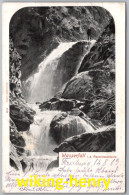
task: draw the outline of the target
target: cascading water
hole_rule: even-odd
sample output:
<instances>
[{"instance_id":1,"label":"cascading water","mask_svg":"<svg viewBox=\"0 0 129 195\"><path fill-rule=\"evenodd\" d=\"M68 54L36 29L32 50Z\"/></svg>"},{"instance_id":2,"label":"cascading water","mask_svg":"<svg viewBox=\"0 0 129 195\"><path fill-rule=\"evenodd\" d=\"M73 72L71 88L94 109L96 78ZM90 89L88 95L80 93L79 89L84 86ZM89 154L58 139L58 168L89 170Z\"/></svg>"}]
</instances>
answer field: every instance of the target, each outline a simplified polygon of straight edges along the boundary
<instances>
[{"instance_id":1,"label":"cascading water","mask_svg":"<svg viewBox=\"0 0 129 195\"><path fill-rule=\"evenodd\" d=\"M29 153L28 159L31 163L33 169L41 169L46 170L49 163L57 158L57 154L53 152L53 150L57 145L52 137L50 136L49 135L50 124L55 115L56 115L61 112L59 111L43 111L42 113L36 104L29 104L29 108L30 107L37 112L34 118L34 123L30 125L30 129L29 132L23 132L23 136L27 143L25 149L30 152Z\"/></svg>"},{"instance_id":2,"label":"cascading water","mask_svg":"<svg viewBox=\"0 0 129 195\"><path fill-rule=\"evenodd\" d=\"M59 60L63 53L73 46L76 42L68 42L66 43L60 43L58 47L51 52L45 59L44 61L39 64L38 71L37 73L36 73L27 80L26 82L30 81L31 83L29 93L29 102L43 101L47 99L48 98L52 97L55 94L52 94L52 82L53 74L57 66Z\"/></svg>"},{"instance_id":3,"label":"cascading water","mask_svg":"<svg viewBox=\"0 0 129 195\"><path fill-rule=\"evenodd\" d=\"M33 151L31 151L32 153L32 155L41 156L47 154L53 154L53 149L58 145L55 142L49 135L50 124L55 115L56 115L61 112L59 111L45 111L41 112L38 107L37 105L33 105L33 109L37 110L36 111L36 115L34 119L35 119L34 123L30 126L30 131L29 131L31 135L35 141L35 147Z\"/></svg>"},{"instance_id":4,"label":"cascading water","mask_svg":"<svg viewBox=\"0 0 129 195\"><path fill-rule=\"evenodd\" d=\"M62 75L60 75L56 71L58 63L61 58L66 51L69 51L70 47L71 48L78 43L82 43L86 44L88 48L87 51L88 53L88 51L94 43L96 41L92 40L91 42L85 41L74 42L70 42L60 43L58 47L53 50L39 65L38 68L38 72L29 77L25 82L24 85L28 85L29 82L30 84L27 90L29 91L27 101L33 103L38 102L42 102L54 96L55 94L54 90L53 89L57 87L54 85L59 85L58 83L62 81L60 79L57 84L53 83L53 76L56 74L56 77L62 77ZM85 53L82 56L82 60L83 58ZM67 62L70 63L72 62ZM76 72L77 74L77 71Z\"/></svg>"},{"instance_id":5,"label":"cascading water","mask_svg":"<svg viewBox=\"0 0 129 195\"><path fill-rule=\"evenodd\" d=\"M27 80L26 83L31 82L31 84L29 90L29 97L28 99L29 105L32 109L36 111L36 114L34 118L34 123L30 125L30 129L28 133L22 133L25 135L23 135L26 140L27 145L26 146L26 150L30 150L30 154L29 157L33 163L33 167L38 167L46 169L48 164L49 163L53 160L55 160L56 155L53 151L53 150L57 145L52 137L49 136L49 132L50 126L52 119L61 111L40 111L39 106L35 104L36 101L40 101L42 102L48 98L50 98L54 95L52 91L52 80L55 69L56 70L58 63L59 60L63 54L65 52L71 48L77 42L71 42L69 43L60 43L58 47L51 52L43 61L43 62L39 64L38 71L37 73L36 73ZM89 49L86 51L88 52L95 41L93 41L89 44ZM41 157L42 158L42 162L40 162Z\"/></svg>"}]
</instances>

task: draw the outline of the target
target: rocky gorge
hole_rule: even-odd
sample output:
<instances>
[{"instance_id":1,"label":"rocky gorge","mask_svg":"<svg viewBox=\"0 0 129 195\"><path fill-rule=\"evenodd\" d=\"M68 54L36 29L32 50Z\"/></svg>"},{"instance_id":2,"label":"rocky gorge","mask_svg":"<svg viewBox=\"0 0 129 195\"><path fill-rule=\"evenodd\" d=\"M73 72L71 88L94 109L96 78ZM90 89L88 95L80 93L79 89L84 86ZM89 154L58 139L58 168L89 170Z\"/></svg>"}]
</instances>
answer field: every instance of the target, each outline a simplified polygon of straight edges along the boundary
<instances>
[{"instance_id":1,"label":"rocky gorge","mask_svg":"<svg viewBox=\"0 0 129 195\"><path fill-rule=\"evenodd\" d=\"M57 154L60 152L110 152L115 151L115 25L112 16L104 9L100 7L92 7L54 7L24 8L18 11L12 18L10 24L10 146L10 164L17 169L28 170L32 165L32 160L28 162L27 158L33 156L54 155L58 158ZM87 32L87 28L91 28L91 40L88 40ZM52 164L57 167L58 160ZM33 149L29 146L32 141ZM51 164L47 168L52 168Z\"/></svg>"}]
</instances>

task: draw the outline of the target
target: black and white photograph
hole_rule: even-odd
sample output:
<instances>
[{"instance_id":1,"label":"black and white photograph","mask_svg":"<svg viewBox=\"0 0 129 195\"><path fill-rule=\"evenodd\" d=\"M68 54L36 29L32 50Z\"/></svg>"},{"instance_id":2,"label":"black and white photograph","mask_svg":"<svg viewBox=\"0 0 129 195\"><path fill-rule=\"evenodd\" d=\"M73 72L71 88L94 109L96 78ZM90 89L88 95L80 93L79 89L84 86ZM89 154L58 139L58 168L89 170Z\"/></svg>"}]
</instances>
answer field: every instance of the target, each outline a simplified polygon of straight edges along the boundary
<instances>
[{"instance_id":1,"label":"black and white photograph","mask_svg":"<svg viewBox=\"0 0 129 195\"><path fill-rule=\"evenodd\" d=\"M5 162L5 157L9 164L9 168L4 171L6 185L4 187L8 192L30 192L28 188L24 191L24 189L16 187L13 180L14 174L32 175L32 173L47 174L60 173L52 177L62 176L61 174L73 169L81 175L84 170L95 178L103 174L110 177L110 173L115 174L114 178L115 186L119 184L115 179L122 180L120 190L116 187L109 188L109 192L122 192L124 189L124 157L125 131L124 127L125 123L124 118L124 67L124 14L124 3L107 3L103 4L91 3L72 3L57 4L51 3L24 4L13 3L7 8L5 2L4 11L8 17L3 17L4 23L7 26L6 18L9 18L8 30L5 31L4 40L5 45L3 62L6 66L3 72L5 80L4 87L4 121L8 121L4 127L3 139L6 145L3 162ZM95 188L92 190L86 192L96 192ZM6 40L8 34L8 48ZM69 191L65 188L64 193ZM120 11L122 16L120 21ZM74 189L69 192L75 192ZM10 169L10 172L5 171Z\"/></svg>"},{"instance_id":2,"label":"black and white photograph","mask_svg":"<svg viewBox=\"0 0 129 195\"><path fill-rule=\"evenodd\" d=\"M16 169L33 169L37 166L44 166L41 168L51 168L58 165L58 160L52 161L60 152L110 152L115 151L115 27L114 20L110 13L103 8L95 6L87 6L83 7L79 6L59 7L31 7L23 8L15 13L10 21L10 45L9 49L10 53L10 97L9 101L10 107L10 165ZM37 158L41 156L45 157L44 162L37 163Z\"/></svg>"}]
</instances>

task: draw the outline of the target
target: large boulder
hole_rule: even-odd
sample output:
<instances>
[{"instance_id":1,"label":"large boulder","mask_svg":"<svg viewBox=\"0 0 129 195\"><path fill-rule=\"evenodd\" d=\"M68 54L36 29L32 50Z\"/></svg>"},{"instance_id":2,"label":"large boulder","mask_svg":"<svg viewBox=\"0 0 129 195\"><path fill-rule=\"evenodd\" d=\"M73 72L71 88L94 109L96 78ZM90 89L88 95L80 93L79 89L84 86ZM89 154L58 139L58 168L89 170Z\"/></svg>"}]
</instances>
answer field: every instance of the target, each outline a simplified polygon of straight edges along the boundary
<instances>
[{"instance_id":1,"label":"large boulder","mask_svg":"<svg viewBox=\"0 0 129 195\"><path fill-rule=\"evenodd\" d=\"M50 125L50 135L53 137L57 144L59 144L67 138L76 135L81 134L85 132L94 132L95 130L93 126L91 124L89 120L89 122L83 119L78 116L70 115L68 113L64 112L55 116L52 121Z\"/></svg>"},{"instance_id":2,"label":"large boulder","mask_svg":"<svg viewBox=\"0 0 129 195\"><path fill-rule=\"evenodd\" d=\"M78 76L74 76L67 84L62 95L62 98L71 99L75 98L76 99L78 100L87 99L92 96L93 80L94 79L90 76L89 76L88 72L85 72L81 73L76 75Z\"/></svg>"},{"instance_id":3,"label":"large boulder","mask_svg":"<svg viewBox=\"0 0 129 195\"><path fill-rule=\"evenodd\" d=\"M61 98L60 99L56 98L53 98L39 105L39 107L42 111L45 110L58 110L65 111L69 111L75 107L76 103L76 101L74 100L69 100Z\"/></svg>"},{"instance_id":4,"label":"large boulder","mask_svg":"<svg viewBox=\"0 0 129 195\"><path fill-rule=\"evenodd\" d=\"M14 104L10 105L10 116L11 118L14 122L16 126L18 131L25 131L29 130L30 123L31 124L32 124L34 120L33 119L35 112L36 111L34 111L25 104L21 103L23 102L17 101L17 104Z\"/></svg>"},{"instance_id":5,"label":"large boulder","mask_svg":"<svg viewBox=\"0 0 129 195\"><path fill-rule=\"evenodd\" d=\"M115 92L115 87L114 78L112 81L112 76L104 71L102 70L89 70L91 71L86 71L78 74L71 79L67 84L62 95L63 98L70 99L74 98L78 100L95 100L99 98L100 98L100 95L103 98L107 98L112 96ZM98 95L98 98L97 97Z\"/></svg>"},{"instance_id":6,"label":"large boulder","mask_svg":"<svg viewBox=\"0 0 129 195\"><path fill-rule=\"evenodd\" d=\"M100 130L93 132L90 133L88 132L83 133L83 134L71 137L65 140L56 148L53 150L58 153L61 152L110 152L115 151L115 127L113 126L109 126L104 130Z\"/></svg>"},{"instance_id":7,"label":"large boulder","mask_svg":"<svg viewBox=\"0 0 129 195\"><path fill-rule=\"evenodd\" d=\"M58 110L65 111L69 111L73 108L75 107L75 102L71 100L60 100L56 102L53 102L51 105L51 110Z\"/></svg>"},{"instance_id":8,"label":"large boulder","mask_svg":"<svg viewBox=\"0 0 129 195\"><path fill-rule=\"evenodd\" d=\"M23 159L26 155L25 147L26 145L24 137L17 131L17 128L15 124L11 118L10 121L10 155L9 153L10 159L10 165L17 170L23 170L24 172L24 168L27 166L25 162L24 165L23 167L23 161L24 161Z\"/></svg>"}]
</instances>

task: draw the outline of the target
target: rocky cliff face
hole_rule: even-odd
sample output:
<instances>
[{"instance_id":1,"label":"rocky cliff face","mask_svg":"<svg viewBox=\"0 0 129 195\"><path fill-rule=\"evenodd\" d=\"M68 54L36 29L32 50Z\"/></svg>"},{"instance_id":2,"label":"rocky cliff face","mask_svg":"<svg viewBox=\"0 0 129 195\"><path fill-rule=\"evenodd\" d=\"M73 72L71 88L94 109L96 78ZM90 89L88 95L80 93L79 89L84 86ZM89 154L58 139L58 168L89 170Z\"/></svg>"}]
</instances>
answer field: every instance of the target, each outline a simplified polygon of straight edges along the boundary
<instances>
[{"instance_id":1,"label":"rocky cliff face","mask_svg":"<svg viewBox=\"0 0 129 195\"><path fill-rule=\"evenodd\" d=\"M55 92L54 94L58 92L66 82L68 82L73 76L77 74L79 68L83 58L84 58L85 54L88 53L89 50L92 44L90 42L86 41L81 41L83 42L78 42L74 45L67 51L62 55L58 63L56 70L54 74L53 80L53 84L55 87L54 92ZM58 74L58 78L57 76Z\"/></svg>"},{"instance_id":2,"label":"rocky cliff face","mask_svg":"<svg viewBox=\"0 0 129 195\"><path fill-rule=\"evenodd\" d=\"M115 21L111 20L108 26L107 26L102 34L95 44L91 49L88 55L85 56L83 60L79 70L79 74L78 74L71 79L67 84L62 94L62 98L70 99L85 100L85 106L80 107L90 118L94 119L98 119L104 122L105 125L114 123L115 119L115 33L115 29L114 22Z\"/></svg>"},{"instance_id":3,"label":"rocky cliff face","mask_svg":"<svg viewBox=\"0 0 129 195\"><path fill-rule=\"evenodd\" d=\"M21 87L21 69L20 71L21 65L21 58L17 51L14 47L11 39L10 41L10 116L11 118L15 123L18 130L19 131L24 131L28 130L29 125L33 122L33 116L35 112L28 107L24 98L22 94Z\"/></svg>"},{"instance_id":4,"label":"rocky cliff face","mask_svg":"<svg viewBox=\"0 0 129 195\"><path fill-rule=\"evenodd\" d=\"M26 144L25 141L20 132L28 130L30 125L33 121L33 116L35 112L28 107L22 95L21 88L21 79L20 81L21 75L21 69L20 71L21 65L21 58L16 49L14 48L12 40L10 38L10 103L9 101L10 105L10 164L17 169L22 169L23 158L21 157L25 155L25 151L24 148Z\"/></svg>"},{"instance_id":5,"label":"rocky cliff face","mask_svg":"<svg viewBox=\"0 0 129 195\"><path fill-rule=\"evenodd\" d=\"M112 73L112 77L115 75L113 75L115 68L115 26L114 21L112 18L110 22L107 26L104 30L104 31L99 38L96 43L91 49L88 55L86 55L82 62L81 66L80 67L79 72L81 72L89 70L105 70L106 72L108 71Z\"/></svg>"},{"instance_id":6,"label":"rocky cliff face","mask_svg":"<svg viewBox=\"0 0 129 195\"><path fill-rule=\"evenodd\" d=\"M76 41L83 40L87 40L87 30L91 24L92 31L91 38L96 40L109 22L111 18L111 14L104 9L100 7L88 7L47 7L41 8L43 7L33 8L24 8L15 13L10 22L10 35L13 39L14 45L18 52L22 57L21 63L22 63L21 69L22 73L22 80L25 80L32 72L36 71L38 65L50 52L54 48L58 45L59 42Z\"/></svg>"}]
</instances>

